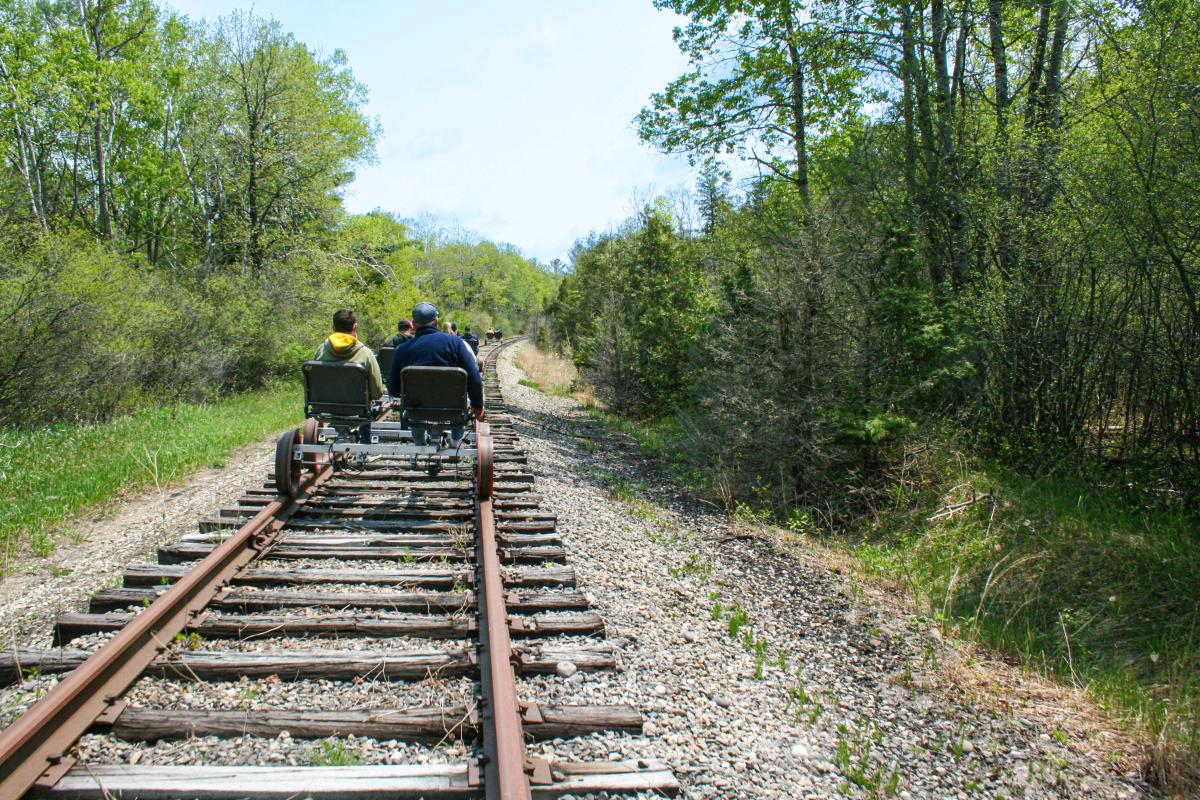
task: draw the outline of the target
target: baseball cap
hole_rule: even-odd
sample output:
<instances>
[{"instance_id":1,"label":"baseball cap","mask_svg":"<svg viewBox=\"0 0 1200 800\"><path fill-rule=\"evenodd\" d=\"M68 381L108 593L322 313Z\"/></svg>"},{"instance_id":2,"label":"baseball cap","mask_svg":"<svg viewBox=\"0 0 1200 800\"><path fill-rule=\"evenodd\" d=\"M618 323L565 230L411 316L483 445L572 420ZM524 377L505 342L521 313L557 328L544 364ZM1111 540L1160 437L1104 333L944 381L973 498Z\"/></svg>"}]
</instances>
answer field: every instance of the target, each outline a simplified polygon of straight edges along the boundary
<instances>
[{"instance_id":1,"label":"baseball cap","mask_svg":"<svg viewBox=\"0 0 1200 800\"><path fill-rule=\"evenodd\" d=\"M421 302L414 307L412 316L414 324L419 325L425 325L431 323L440 316L437 308L433 304L426 302Z\"/></svg>"}]
</instances>

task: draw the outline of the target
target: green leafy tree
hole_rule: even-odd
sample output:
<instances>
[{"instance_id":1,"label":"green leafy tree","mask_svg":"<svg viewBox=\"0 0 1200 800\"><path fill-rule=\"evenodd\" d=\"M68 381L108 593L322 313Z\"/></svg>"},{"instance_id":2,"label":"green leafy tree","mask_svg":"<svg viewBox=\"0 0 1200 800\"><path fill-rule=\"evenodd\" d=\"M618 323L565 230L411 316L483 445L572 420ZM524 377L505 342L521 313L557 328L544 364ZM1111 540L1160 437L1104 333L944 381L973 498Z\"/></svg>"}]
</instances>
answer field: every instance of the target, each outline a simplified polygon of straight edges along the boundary
<instances>
[{"instance_id":1,"label":"green leafy tree","mask_svg":"<svg viewBox=\"0 0 1200 800\"><path fill-rule=\"evenodd\" d=\"M808 141L814 131L828 130L850 106L855 97L861 72L845 37L808 12L803 2L788 0L655 0L655 6L688 17L687 25L675 29L675 41L690 60L691 70L651 97L651 104L637 116L639 136L666 152L687 154L692 160L733 152L793 184L806 204L810 197Z\"/></svg>"}]
</instances>

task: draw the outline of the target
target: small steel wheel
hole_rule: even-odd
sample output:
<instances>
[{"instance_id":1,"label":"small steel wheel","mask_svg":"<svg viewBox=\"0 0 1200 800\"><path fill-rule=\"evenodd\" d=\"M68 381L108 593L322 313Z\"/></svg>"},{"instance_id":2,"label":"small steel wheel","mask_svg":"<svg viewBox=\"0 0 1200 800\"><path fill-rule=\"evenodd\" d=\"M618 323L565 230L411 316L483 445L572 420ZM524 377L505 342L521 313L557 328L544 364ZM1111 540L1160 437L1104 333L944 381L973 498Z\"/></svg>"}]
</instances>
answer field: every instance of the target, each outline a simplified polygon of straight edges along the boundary
<instances>
[{"instance_id":1,"label":"small steel wheel","mask_svg":"<svg viewBox=\"0 0 1200 800\"><path fill-rule=\"evenodd\" d=\"M278 492L282 495L289 497L295 497L300 478L301 463L294 458L294 447L302 443L302 432L299 427L283 432L277 442L275 460L275 485Z\"/></svg>"},{"instance_id":2,"label":"small steel wheel","mask_svg":"<svg viewBox=\"0 0 1200 800\"><path fill-rule=\"evenodd\" d=\"M304 445L319 445L318 434L320 427L319 421L315 418L310 417L305 420L302 427L302 441ZM302 463L307 464L312 472L318 472L328 459L328 455L324 453L311 453Z\"/></svg>"},{"instance_id":3,"label":"small steel wheel","mask_svg":"<svg viewBox=\"0 0 1200 800\"><path fill-rule=\"evenodd\" d=\"M492 438L488 435L477 437L476 445L477 449L476 466L476 484L478 500L486 500L492 497L494 480Z\"/></svg>"}]
</instances>

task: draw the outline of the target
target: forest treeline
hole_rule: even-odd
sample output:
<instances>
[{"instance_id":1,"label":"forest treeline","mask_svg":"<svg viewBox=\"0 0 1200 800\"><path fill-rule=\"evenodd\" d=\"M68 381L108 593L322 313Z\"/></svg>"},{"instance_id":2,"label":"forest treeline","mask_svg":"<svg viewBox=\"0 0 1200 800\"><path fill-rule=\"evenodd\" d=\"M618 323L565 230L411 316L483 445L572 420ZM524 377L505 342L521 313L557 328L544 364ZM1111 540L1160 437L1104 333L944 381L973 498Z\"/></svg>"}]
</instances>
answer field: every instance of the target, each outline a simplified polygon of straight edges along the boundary
<instances>
[{"instance_id":1,"label":"forest treeline","mask_svg":"<svg viewBox=\"0 0 1200 800\"><path fill-rule=\"evenodd\" d=\"M373 344L390 334L418 297L433 299L459 322L516 328L555 291L555 278L514 248L403 221L388 213L346 214L340 192L372 156L378 125L364 114L366 90L354 77L341 51L321 55L272 22L239 12L208 25L190 21L149 0L0 0L0 374L0 424L32 425L59 420L98 420L148 403L201 399L298 375L297 367L326 333L332 311L343 304L358 309L363 337Z\"/></svg>"},{"instance_id":2,"label":"forest treeline","mask_svg":"<svg viewBox=\"0 0 1200 800\"><path fill-rule=\"evenodd\" d=\"M1200 481L1200 111L1200 4L1194 0L655 0L687 18L674 35L691 68L651 98L636 120L642 138L665 152L685 154L703 168L691 214L661 202L618 229L580 242L554 305L555 332L613 408L640 415L674 415L724 488L782 513L806 508L832 521L873 504L872 485L887 493L916 445L944 435L975 452L1036 473L1083 469L1112 485L1134 487L1165 503L1195 502ZM758 177L736 193L721 168L740 159L757 167Z\"/></svg>"}]
</instances>

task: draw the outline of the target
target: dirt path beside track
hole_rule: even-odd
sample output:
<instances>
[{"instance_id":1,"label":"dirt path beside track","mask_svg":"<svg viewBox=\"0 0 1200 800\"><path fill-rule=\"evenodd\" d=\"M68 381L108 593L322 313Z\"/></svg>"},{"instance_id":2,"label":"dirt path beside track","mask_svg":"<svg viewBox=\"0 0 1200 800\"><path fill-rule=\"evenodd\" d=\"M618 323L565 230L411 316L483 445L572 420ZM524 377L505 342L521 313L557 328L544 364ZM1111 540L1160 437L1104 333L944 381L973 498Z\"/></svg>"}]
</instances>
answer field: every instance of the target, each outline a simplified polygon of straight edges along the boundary
<instances>
[{"instance_id":1,"label":"dirt path beside track","mask_svg":"<svg viewBox=\"0 0 1200 800\"><path fill-rule=\"evenodd\" d=\"M235 500L246 487L264 479L271 466L275 436L231 452L222 468L206 468L183 484L145 491L113 506L110 514L81 518L61 536L53 553L45 557L25 555L9 560L5 576L0 581L0 647L48 647L55 617L63 612L81 610L94 590L114 585L126 564L139 561L154 561L154 550L160 544L177 541L181 535L194 532L199 517L214 513L224 503Z\"/></svg>"}]
</instances>

